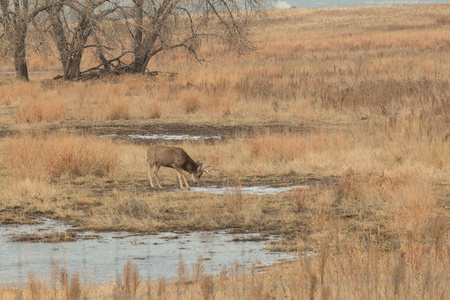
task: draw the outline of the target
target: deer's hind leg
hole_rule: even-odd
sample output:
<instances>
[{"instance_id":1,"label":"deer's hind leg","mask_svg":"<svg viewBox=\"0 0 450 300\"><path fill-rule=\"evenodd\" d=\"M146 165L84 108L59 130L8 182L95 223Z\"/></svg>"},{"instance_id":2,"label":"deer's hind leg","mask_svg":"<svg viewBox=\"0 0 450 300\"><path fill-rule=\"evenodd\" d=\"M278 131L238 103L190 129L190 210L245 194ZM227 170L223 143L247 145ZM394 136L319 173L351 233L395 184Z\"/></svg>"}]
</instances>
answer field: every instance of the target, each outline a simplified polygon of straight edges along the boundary
<instances>
[{"instance_id":1,"label":"deer's hind leg","mask_svg":"<svg viewBox=\"0 0 450 300\"><path fill-rule=\"evenodd\" d=\"M152 179L152 175L154 174L158 184L159 188L162 189L162 187L159 180L157 173L160 167L156 165L152 166L149 166L148 175L152 188L154 188L154 185Z\"/></svg>"},{"instance_id":2,"label":"deer's hind leg","mask_svg":"<svg viewBox=\"0 0 450 300\"><path fill-rule=\"evenodd\" d=\"M149 165L148 172L148 177L151 184L152 188L154 188L154 185L152 179L152 173L153 173L151 169L152 169L152 166Z\"/></svg>"}]
</instances>

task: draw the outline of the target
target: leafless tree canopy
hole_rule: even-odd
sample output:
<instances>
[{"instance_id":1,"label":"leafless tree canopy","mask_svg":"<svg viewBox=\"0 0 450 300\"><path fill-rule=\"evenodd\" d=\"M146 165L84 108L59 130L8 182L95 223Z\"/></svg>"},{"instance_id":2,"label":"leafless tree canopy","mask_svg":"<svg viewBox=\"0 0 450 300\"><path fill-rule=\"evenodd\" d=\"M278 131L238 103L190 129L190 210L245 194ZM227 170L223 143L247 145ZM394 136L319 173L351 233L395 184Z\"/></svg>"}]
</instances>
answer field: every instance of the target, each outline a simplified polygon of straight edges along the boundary
<instances>
[{"instance_id":1,"label":"leafless tree canopy","mask_svg":"<svg viewBox=\"0 0 450 300\"><path fill-rule=\"evenodd\" d=\"M27 37L29 24L35 19L38 14L46 10L48 8L38 0L33 1L25 0L0 0L0 23L2 27L0 33L0 52L1 56L5 56L11 53L14 58L16 77L20 79L28 80L28 70L26 62L26 39Z\"/></svg>"},{"instance_id":2,"label":"leafless tree canopy","mask_svg":"<svg viewBox=\"0 0 450 300\"><path fill-rule=\"evenodd\" d=\"M27 0L0 0L0 43L1 55L13 54L16 65L16 70L26 68L26 45L28 24L35 22L39 18L39 26L35 26L41 38L41 45L48 44L44 38L50 36L61 62L63 79L71 80L98 70L117 73L145 73L153 56L161 52L181 47L199 61L206 59L209 54L202 49L202 44L219 46L223 49L244 52L252 48L252 43L249 38L248 25L258 16L266 1L262 0L93 0L36 0L32 3ZM101 63L86 70L80 70L81 59L87 48L92 48ZM125 56L132 57L131 62L125 63L121 59ZM20 77L28 78L27 72L22 72Z\"/></svg>"}]
</instances>

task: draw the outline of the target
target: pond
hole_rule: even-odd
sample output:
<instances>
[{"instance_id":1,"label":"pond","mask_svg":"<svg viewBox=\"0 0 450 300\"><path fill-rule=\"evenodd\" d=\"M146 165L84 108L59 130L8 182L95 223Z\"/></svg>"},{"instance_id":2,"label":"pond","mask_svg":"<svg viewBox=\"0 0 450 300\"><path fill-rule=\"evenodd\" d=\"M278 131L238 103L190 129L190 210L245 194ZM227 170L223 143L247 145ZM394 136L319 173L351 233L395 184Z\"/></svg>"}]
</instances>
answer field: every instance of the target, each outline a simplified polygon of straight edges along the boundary
<instances>
[{"instance_id":1,"label":"pond","mask_svg":"<svg viewBox=\"0 0 450 300\"><path fill-rule=\"evenodd\" d=\"M142 235L123 232L99 233L90 232L82 233L77 241L62 243L24 242L16 242L10 241L15 237L32 233L64 232L72 228L54 220L40 218L40 224L32 225L0 226L0 284L21 286L26 284L28 280L28 275L31 271L39 278L50 281L53 266L65 267L70 275L77 273L84 283L102 283L114 280L117 273L121 272L126 261L131 260L136 264L143 279L164 277L170 281L176 275L180 260L185 261L188 270L192 273L193 265L201 255L206 272L210 274L218 274L224 266L229 267L236 262L248 269L253 264L260 267L268 266L281 260L291 260L296 257L296 253L274 252L267 250L267 242L276 243L276 237L257 234L232 234L228 231L200 232L195 232L183 234L169 233L162 233L155 235Z\"/></svg>"}]
</instances>

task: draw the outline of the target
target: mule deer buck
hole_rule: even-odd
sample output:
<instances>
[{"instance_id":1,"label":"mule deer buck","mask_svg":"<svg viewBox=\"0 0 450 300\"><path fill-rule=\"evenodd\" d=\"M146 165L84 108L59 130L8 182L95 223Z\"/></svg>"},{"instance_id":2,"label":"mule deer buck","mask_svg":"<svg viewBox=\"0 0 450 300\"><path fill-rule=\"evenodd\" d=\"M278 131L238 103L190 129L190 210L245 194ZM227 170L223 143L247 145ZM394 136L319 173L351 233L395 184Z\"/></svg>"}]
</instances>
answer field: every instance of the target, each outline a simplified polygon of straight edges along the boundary
<instances>
[{"instance_id":1,"label":"mule deer buck","mask_svg":"<svg viewBox=\"0 0 450 300\"><path fill-rule=\"evenodd\" d=\"M189 156L182 148L160 145L156 146L150 146L147 150L147 161L149 165L148 175L152 188L155 188L152 179L152 174L155 175L159 188L162 189L157 173L161 167L166 167L176 169L180 184L180 188L183 189L182 179L183 177L186 188L190 191L190 187L183 172L183 170L191 174L193 180L196 184L204 173L211 174L208 172L218 165L203 167L203 163L195 162Z\"/></svg>"}]
</instances>

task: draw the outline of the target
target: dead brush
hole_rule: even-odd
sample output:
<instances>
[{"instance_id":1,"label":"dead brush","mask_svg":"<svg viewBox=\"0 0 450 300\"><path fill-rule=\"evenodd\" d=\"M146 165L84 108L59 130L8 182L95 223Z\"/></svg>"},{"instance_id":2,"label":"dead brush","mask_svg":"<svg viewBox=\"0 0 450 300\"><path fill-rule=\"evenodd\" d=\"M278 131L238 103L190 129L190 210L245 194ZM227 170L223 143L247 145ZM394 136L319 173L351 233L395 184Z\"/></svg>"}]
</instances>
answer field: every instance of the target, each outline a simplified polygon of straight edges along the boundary
<instances>
[{"instance_id":1,"label":"dead brush","mask_svg":"<svg viewBox=\"0 0 450 300\"><path fill-rule=\"evenodd\" d=\"M200 286L202 294L204 300L207 300L214 299L214 280L213 276L208 274L203 276L200 282Z\"/></svg>"},{"instance_id":2,"label":"dead brush","mask_svg":"<svg viewBox=\"0 0 450 300\"><path fill-rule=\"evenodd\" d=\"M148 202L144 200L138 199L130 198L120 202L116 205L115 210L118 215L125 216L142 219L143 218L148 218L152 216L152 210Z\"/></svg>"},{"instance_id":3,"label":"dead brush","mask_svg":"<svg viewBox=\"0 0 450 300\"><path fill-rule=\"evenodd\" d=\"M161 117L162 113L162 104L159 102L153 101L153 102L149 104L146 110L146 117L152 119L158 119Z\"/></svg>"},{"instance_id":4,"label":"dead brush","mask_svg":"<svg viewBox=\"0 0 450 300\"><path fill-rule=\"evenodd\" d=\"M335 200L333 205L337 206L341 204L342 202L347 201L354 201L361 200L364 194L364 190L367 185L368 180L360 176L352 174L352 172L348 172L341 176L338 180L335 186Z\"/></svg>"},{"instance_id":5,"label":"dead brush","mask_svg":"<svg viewBox=\"0 0 450 300\"><path fill-rule=\"evenodd\" d=\"M112 105L107 116L107 119L112 120L129 119L130 117L130 106L125 100L121 99L120 100L116 100Z\"/></svg>"},{"instance_id":6,"label":"dead brush","mask_svg":"<svg viewBox=\"0 0 450 300\"><path fill-rule=\"evenodd\" d=\"M28 283L29 299L32 300L40 300L44 291L43 290L43 285L41 281L36 279L35 274L31 273L29 273L28 276Z\"/></svg>"},{"instance_id":7,"label":"dead brush","mask_svg":"<svg viewBox=\"0 0 450 300\"><path fill-rule=\"evenodd\" d=\"M135 296L138 288L141 283L141 278L139 274L139 270L136 264L135 264L129 260L125 263L122 274L120 273L117 274L114 289L115 293L123 297L124 296Z\"/></svg>"},{"instance_id":8,"label":"dead brush","mask_svg":"<svg viewBox=\"0 0 450 300\"><path fill-rule=\"evenodd\" d=\"M305 189L295 188L297 189L292 189L289 194L289 202L291 203L294 212L300 212L304 211L308 209L308 196L310 196L307 191L303 190Z\"/></svg>"},{"instance_id":9,"label":"dead brush","mask_svg":"<svg viewBox=\"0 0 450 300\"><path fill-rule=\"evenodd\" d=\"M158 292L157 293L158 299L166 299L167 287L167 282L165 278L166 277L159 277L157 281L157 288Z\"/></svg>"},{"instance_id":10,"label":"dead brush","mask_svg":"<svg viewBox=\"0 0 450 300\"><path fill-rule=\"evenodd\" d=\"M301 136L287 131L283 133L272 133L267 131L264 133L259 133L255 135L255 137L248 141L248 146L249 150L253 157L263 160L268 160L274 162L282 162L291 161L305 152L305 141Z\"/></svg>"},{"instance_id":11,"label":"dead brush","mask_svg":"<svg viewBox=\"0 0 450 300\"><path fill-rule=\"evenodd\" d=\"M193 273L192 271L194 281L196 282L200 282L203 277L204 275L205 277L205 269L202 256L199 256L196 263L194 263L193 268Z\"/></svg>"},{"instance_id":12,"label":"dead brush","mask_svg":"<svg viewBox=\"0 0 450 300\"><path fill-rule=\"evenodd\" d=\"M189 272L187 268L186 264L184 260L180 259L177 270L177 277L178 275L177 284L180 285L184 285L188 283L189 281Z\"/></svg>"},{"instance_id":13,"label":"dead brush","mask_svg":"<svg viewBox=\"0 0 450 300\"><path fill-rule=\"evenodd\" d=\"M71 276L70 280L69 281L69 276L66 268L65 267L60 269L56 266L56 270L58 270L59 276L60 286L61 288L64 292L65 298L69 300L74 299L79 299L81 296L81 285L80 280L78 274L75 274Z\"/></svg>"},{"instance_id":14,"label":"dead brush","mask_svg":"<svg viewBox=\"0 0 450 300\"><path fill-rule=\"evenodd\" d=\"M190 114L194 113L198 111L200 107L200 102L198 96L198 95L192 93L188 93L185 95L181 96L180 100L179 101L181 107L185 113Z\"/></svg>"},{"instance_id":15,"label":"dead brush","mask_svg":"<svg viewBox=\"0 0 450 300\"><path fill-rule=\"evenodd\" d=\"M247 210L248 206L249 199L242 194L242 187L240 181L239 183L235 185L230 187L225 194L224 201L225 210L230 213L242 213L246 208Z\"/></svg>"},{"instance_id":16,"label":"dead brush","mask_svg":"<svg viewBox=\"0 0 450 300\"><path fill-rule=\"evenodd\" d=\"M82 292L80 279L78 274L74 274L71 278L69 284L67 292L67 299L80 299L81 297Z\"/></svg>"},{"instance_id":17,"label":"dead brush","mask_svg":"<svg viewBox=\"0 0 450 300\"><path fill-rule=\"evenodd\" d=\"M16 110L14 115L16 122L21 123L25 122L28 123L32 122L49 121L63 121L69 119L69 105L66 101L51 93L45 93L45 94L36 99L35 98L22 100Z\"/></svg>"}]
</instances>

